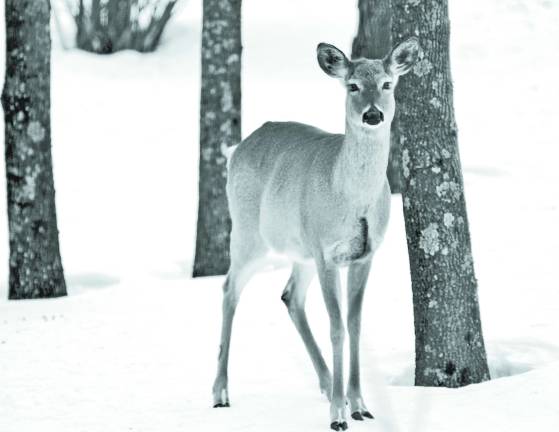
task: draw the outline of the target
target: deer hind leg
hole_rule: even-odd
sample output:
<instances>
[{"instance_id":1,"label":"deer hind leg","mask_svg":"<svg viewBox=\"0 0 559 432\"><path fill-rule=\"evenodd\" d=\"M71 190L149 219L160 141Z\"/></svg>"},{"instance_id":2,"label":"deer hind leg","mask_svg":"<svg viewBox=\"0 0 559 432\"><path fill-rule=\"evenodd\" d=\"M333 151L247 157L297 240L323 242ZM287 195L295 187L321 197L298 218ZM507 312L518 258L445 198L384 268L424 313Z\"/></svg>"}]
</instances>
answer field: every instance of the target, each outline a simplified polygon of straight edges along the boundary
<instances>
[{"instance_id":1,"label":"deer hind leg","mask_svg":"<svg viewBox=\"0 0 559 432\"><path fill-rule=\"evenodd\" d=\"M362 303L367 280L369 273L372 260L368 259L360 262L355 262L350 265L348 273L348 329L350 341L350 362L349 379L347 393L347 398L352 418L356 420L363 420L364 417L373 418L372 414L368 411L362 399L360 383L359 344L360 336Z\"/></svg>"},{"instance_id":2,"label":"deer hind leg","mask_svg":"<svg viewBox=\"0 0 559 432\"><path fill-rule=\"evenodd\" d=\"M332 380L330 372L326 364L309 326L305 310L305 304L307 289L315 273L314 265L307 265L294 263L292 273L281 297L282 301L286 304L289 314L306 347L318 377L321 391L330 399L331 395Z\"/></svg>"},{"instance_id":3,"label":"deer hind leg","mask_svg":"<svg viewBox=\"0 0 559 432\"><path fill-rule=\"evenodd\" d=\"M217 373L213 387L213 394L214 408L221 407L229 407L228 382L228 364L231 334L234 315L241 293L243 289L250 279L258 270L261 267L265 250L260 241L245 242L240 249L232 247L231 254L231 264L223 289L222 319L221 340L219 352ZM232 237L232 245L234 240Z\"/></svg>"}]
</instances>

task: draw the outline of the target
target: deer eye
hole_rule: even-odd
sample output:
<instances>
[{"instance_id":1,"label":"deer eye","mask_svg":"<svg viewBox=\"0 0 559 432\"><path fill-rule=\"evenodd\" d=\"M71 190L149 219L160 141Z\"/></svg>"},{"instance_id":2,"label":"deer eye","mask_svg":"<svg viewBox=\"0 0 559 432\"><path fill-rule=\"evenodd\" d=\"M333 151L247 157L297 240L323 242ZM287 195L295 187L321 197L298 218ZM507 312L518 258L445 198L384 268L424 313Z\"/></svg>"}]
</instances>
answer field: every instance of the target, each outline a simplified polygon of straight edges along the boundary
<instances>
[{"instance_id":1,"label":"deer eye","mask_svg":"<svg viewBox=\"0 0 559 432\"><path fill-rule=\"evenodd\" d=\"M388 81L386 81L385 83L384 81L382 88L385 90L390 90L392 87L392 83Z\"/></svg>"},{"instance_id":2,"label":"deer eye","mask_svg":"<svg viewBox=\"0 0 559 432\"><path fill-rule=\"evenodd\" d=\"M359 87L355 84L353 83L348 85L348 90L353 93L354 92L355 92L359 91Z\"/></svg>"}]
</instances>

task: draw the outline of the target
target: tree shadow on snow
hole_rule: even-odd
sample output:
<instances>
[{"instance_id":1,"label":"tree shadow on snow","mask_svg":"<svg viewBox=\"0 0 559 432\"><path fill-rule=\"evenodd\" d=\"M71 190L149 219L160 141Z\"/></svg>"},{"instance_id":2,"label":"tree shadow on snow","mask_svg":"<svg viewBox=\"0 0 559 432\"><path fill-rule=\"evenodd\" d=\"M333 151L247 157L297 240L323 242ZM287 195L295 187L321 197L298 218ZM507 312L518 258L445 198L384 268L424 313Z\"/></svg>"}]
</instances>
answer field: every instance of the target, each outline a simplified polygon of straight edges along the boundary
<instances>
[{"instance_id":1,"label":"tree shadow on snow","mask_svg":"<svg viewBox=\"0 0 559 432\"><path fill-rule=\"evenodd\" d=\"M533 339L513 339L515 340L493 341L487 344L488 359L490 374L493 379L522 374L559 360L559 346Z\"/></svg>"},{"instance_id":2,"label":"tree shadow on snow","mask_svg":"<svg viewBox=\"0 0 559 432\"><path fill-rule=\"evenodd\" d=\"M86 291L104 288L120 283L120 278L113 275L91 272L93 273L87 273L71 274L66 276L66 279L69 295L73 295L82 293Z\"/></svg>"},{"instance_id":3,"label":"tree shadow on snow","mask_svg":"<svg viewBox=\"0 0 559 432\"><path fill-rule=\"evenodd\" d=\"M559 360L559 346L535 339L511 339L509 340L495 340L487 342L487 353L491 380L522 374L544 366ZM402 352L397 354L393 354L391 358L391 368L384 373L387 384L395 386L414 386L414 369L413 354Z\"/></svg>"}]
</instances>

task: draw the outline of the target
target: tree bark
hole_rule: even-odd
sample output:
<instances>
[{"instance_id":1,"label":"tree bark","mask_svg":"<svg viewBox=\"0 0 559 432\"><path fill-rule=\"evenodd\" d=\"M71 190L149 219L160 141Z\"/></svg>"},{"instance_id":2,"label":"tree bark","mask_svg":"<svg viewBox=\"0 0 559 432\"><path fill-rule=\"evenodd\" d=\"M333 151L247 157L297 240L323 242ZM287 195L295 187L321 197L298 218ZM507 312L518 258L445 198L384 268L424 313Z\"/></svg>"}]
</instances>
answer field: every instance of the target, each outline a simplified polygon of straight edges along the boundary
<instances>
[{"instance_id":1,"label":"tree bark","mask_svg":"<svg viewBox=\"0 0 559 432\"><path fill-rule=\"evenodd\" d=\"M481 326L477 292L477 283L474 270L457 138L457 128L454 115L453 94L449 56L449 25L447 0L418 1L414 0L393 0L393 18L392 37L397 42L413 34L419 37L423 52L413 70L399 82L396 94L402 149L403 201L412 284L416 343L416 385L456 387L488 380L489 374Z\"/></svg>"},{"instance_id":2,"label":"tree bark","mask_svg":"<svg viewBox=\"0 0 559 432\"><path fill-rule=\"evenodd\" d=\"M7 0L5 12L6 24L6 72L2 98L5 122L5 156L7 183L7 199L10 255L9 266L9 298L13 299L66 296L66 289L59 249L51 152L50 105L50 5L48 0Z\"/></svg>"},{"instance_id":3,"label":"tree bark","mask_svg":"<svg viewBox=\"0 0 559 432\"><path fill-rule=\"evenodd\" d=\"M229 266L229 241L231 224L225 190L227 171L227 147L240 143L241 137L241 22L241 0L204 0L203 9L202 54L202 76L200 118L199 202L195 259L193 277L225 274Z\"/></svg>"},{"instance_id":4,"label":"tree bark","mask_svg":"<svg viewBox=\"0 0 559 432\"><path fill-rule=\"evenodd\" d=\"M359 12L359 22L357 34L353 41L352 50L352 59L363 57L373 59L380 59L387 55L390 51L392 47L392 38L391 34L392 18L392 0L359 0L358 4ZM398 130L395 124L398 119L394 119L391 130L391 148L387 172L388 179L392 194L401 193L402 186L401 171L401 149L399 145L399 141Z\"/></svg>"}]
</instances>

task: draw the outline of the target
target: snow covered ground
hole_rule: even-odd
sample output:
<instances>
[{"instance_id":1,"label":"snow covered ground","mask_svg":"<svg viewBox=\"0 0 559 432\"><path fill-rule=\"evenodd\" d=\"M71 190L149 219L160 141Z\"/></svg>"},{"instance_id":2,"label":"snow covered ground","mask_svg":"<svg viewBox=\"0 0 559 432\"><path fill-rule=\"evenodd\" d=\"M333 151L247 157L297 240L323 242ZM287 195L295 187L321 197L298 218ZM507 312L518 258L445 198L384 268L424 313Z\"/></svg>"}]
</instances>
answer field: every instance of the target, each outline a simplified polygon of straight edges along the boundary
<instances>
[{"instance_id":1,"label":"snow covered ground","mask_svg":"<svg viewBox=\"0 0 559 432\"><path fill-rule=\"evenodd\" d=\"M0 432L71 431L323 431L328 429L328 404L319 391L313 368L279 298L289 273L285 269L258 274L245 290L236 317L230 366L231 409L211 410L211 391L218 345L222 277L191 280L189 276L193 254L197 193L200 1L185 1L169 28L160 51L150 56L124 52L106 58L61 49L56 34L53 38L53 151L62 255L69 287L67 299L7 302L7 225L4 207L0 208L0 321ZM365 302L362 347L364 397L377 420L349 425L353 431L527 431L550 432L559 430L559 228L558 113L559 4L551 0L451 0L453 74L460 143L485 337L493 381L456 390L413 387L413 323L409 276L400 198L395 198L387 239L376 255ZM343 129L343 89L319 71L314 56L316 42L326 41L348 50L356 25L356 10L346 2L329 0L267 2L244 0L243 121L245 135L266 120L294 119L337 132ZM312 327L327 358L331 355L326 316L316 279L310 289L307 307ZM0 206L5 206L5 186L1 186Z\"/></svg>"}]
</instances>

